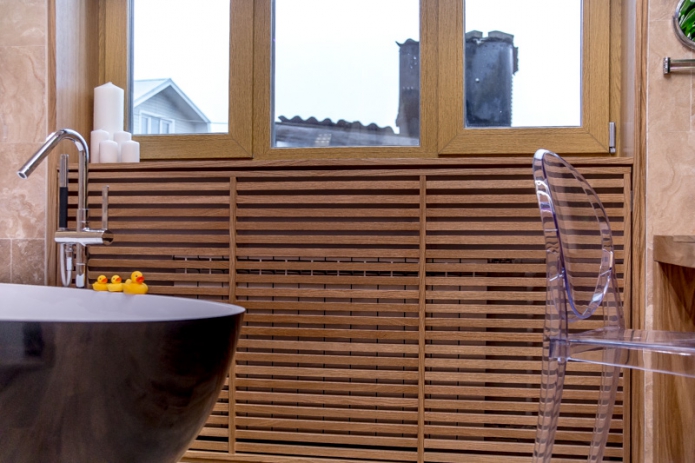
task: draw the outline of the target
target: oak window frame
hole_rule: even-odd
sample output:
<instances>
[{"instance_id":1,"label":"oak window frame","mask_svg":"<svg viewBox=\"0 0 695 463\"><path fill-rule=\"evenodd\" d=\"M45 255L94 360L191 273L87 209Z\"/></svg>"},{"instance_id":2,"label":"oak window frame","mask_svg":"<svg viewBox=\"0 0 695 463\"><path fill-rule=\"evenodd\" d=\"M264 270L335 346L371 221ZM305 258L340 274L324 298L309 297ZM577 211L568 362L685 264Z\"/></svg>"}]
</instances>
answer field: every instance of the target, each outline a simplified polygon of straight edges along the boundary
<instances>
[{"instance_id":1,"label":"oak window frame","mask_svg":"<svg viewBox=\"0 0 695 463\"><path fill-rule=\"evenodd\" d=\"M226 134L187 134L159 136L134 135L134 139L140 142L142 159L250 158L264 160L394 158L432 158L462 155L486 156L505 155L530 155L541 147L565 154L608 155L611 151L609 144L609 121L618 122L620 111L620 43L619 39L621 0L583 0L582 81L582 125L578 127L466 128L464 114L464 0L420 0L420 48L421 82L420 109L420 146L381 146L272 148L272 9L271 0L231 0L230 26L229 128ZM126 99L130 97L129 78L131 59L130 18L133 0L100 0L100 43L99 70L100 82L110 81L126 90ZM126 119L130 117L130 102L126 101Z\"/></svg>"}]
</instances>

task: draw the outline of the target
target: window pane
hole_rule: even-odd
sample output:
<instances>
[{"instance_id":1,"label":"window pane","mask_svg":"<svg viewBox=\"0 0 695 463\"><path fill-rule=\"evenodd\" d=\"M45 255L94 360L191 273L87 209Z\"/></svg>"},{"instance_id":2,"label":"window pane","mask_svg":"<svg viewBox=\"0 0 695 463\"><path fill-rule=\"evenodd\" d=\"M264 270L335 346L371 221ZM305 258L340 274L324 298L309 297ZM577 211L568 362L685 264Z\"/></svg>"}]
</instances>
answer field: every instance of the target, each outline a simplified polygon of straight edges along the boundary
<instances>
[{"instance_id":1,"label":"window pane","mask_svg":"<svg viewBox=\"0 0 695 463\"><path fill-rule=\"evenodd\" d=\"M465 113L466 127L564 127L581 126L582 0L500 0L493 2L486 0L465 0Z\"/></svg>"},{"instance_id":2,"label":"window pane","mask_svg":"<svg viewBox=\"0 0 695 463\"><path fill-rule=\"evenodd\" d=\"M419 0L274 0L273 5L273 147L362 146L419 146L420 69L419 44Z\"/></svg>"},{"instance_id":3,"label":"window pane","mask_svg":"<svg viewBox=\"0 0 695 463\"><path fill-rule=\"evenodd\" d=\"M131 126L135 133L146 133L147 124L141 122L141 111L154 115L149 126L150 133L160 133L160 119L175 121L170 125L171 133L211 133L228 132L229 74L230 0L207 0L203 2L192 0L134 0L133 25L133 58L132 109Z\"/></svg>"}]
</instances>

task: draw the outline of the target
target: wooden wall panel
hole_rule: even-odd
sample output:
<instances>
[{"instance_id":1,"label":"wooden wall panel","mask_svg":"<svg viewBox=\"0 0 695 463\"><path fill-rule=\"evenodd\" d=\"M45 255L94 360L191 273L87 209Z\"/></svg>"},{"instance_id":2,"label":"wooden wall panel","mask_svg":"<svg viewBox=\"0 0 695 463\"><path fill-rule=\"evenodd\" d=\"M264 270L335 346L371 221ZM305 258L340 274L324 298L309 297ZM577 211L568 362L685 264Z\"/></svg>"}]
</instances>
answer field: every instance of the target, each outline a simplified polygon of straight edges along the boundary
<instances>
[{"instance_id":1,"label":"wooden wall panel","mask_svg":"<svg viewBox=\"0 0 695 463\"><path fill-rule=\"evenodd\" d=\"M235 419L237 452L367 460L417 461L418 381L418 335L419 177L372 178L364 177L315 178L298 176L293 178L245 177L236 179L236 301L248 310L237 357Z\"/></svg>"},{"instance_id":2,"label":"wooden wall panel","mask_svg":"<svg viewBox=\"0 0 695 463\"><path fill-rule=\"evenodd\" d=\"M230 379L205 427L184 457L184 461L295 462L365 461L386 462L524 462L530 459L535 431L540 375L540 346L545 299L544 245L529 166L470 165L456 167L261 170L173 169L96 170L90 183L92 217L99 217L100 186L111 185L111 224L117 241L110 247L92 247L89 265L90 280L103 273L143 271L153 293L231 301L248 308ZM556 450L556 460L567 463L585 460L593 424L599 370L572 363L568 377ZM625 289L626 256L629 251L629 166L583 165L582 169L605 203L616 237L620 286ZM621 386L605 461L622 461L627 452L629 388ZM599 315L575 327L585 329L600 325Z\"/></svg>"},{"instance_id":3,"label":"wooden wall panel","mask_svg":"<svg viewBox=\"0 0 695 463\"><path fill-rule=\"evenodd\" d=\"M506 168L489 175L470 172L447 176L428 176L427 187L426 292L425 401L425 462L528 462L531 458L537 418L542 332L546 300L545 247L533 183L526 169ZM586 459L595 416L600 368L570 362L554 455L569 461L581 461ZM587 177L606 205L615 234L621 285L624 281L624 203L626 187L622 174L600 175L586 173ZM622 389L620 390L605 461L622 460ZM593 329L602 326L602 318L598 315L589 320L572 325L576 329Z\"/></svg>"}]
</instances>

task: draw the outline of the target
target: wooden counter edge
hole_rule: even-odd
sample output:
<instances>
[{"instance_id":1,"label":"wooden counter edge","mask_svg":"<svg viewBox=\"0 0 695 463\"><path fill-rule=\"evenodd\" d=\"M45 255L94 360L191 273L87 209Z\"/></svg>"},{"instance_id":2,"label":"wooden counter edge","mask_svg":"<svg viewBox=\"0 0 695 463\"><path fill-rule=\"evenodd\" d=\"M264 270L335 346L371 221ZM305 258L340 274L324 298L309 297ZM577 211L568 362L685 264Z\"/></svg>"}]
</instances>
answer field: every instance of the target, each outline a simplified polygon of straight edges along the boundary
<instances>
[{"instance_id":1,"label":"wooden counter edge","mask_svg":"<svg viewBox=\"0 0 695 463\"><path fill-rule=\"evenodd\" d=\"M695 268L695 235L654 235L653 259L658 262L676 265L684 267Z\"/></svg>"}]
</instances>

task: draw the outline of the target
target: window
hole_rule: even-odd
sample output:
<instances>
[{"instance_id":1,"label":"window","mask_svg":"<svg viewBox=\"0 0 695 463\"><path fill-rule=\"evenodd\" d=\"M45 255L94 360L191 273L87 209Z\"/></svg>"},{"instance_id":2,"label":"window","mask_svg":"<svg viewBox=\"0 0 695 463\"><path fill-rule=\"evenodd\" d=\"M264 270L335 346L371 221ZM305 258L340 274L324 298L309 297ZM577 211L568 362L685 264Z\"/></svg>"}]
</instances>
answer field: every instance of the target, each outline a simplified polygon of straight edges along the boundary
<instances>
[{"instance_id":1,"label":"window","mask_svg":"<svg viewBox=\"0 0 695 463\"><path fill-rule=\"evenodd\" d=\"M419 0L352 0L348 2L327 2L323 0L273 0L272 72L273 118L272 147L400 146L418 146L420 121Z\"/></svg>"},{"instance_id":2,"label":"window","mask_svg":"<svg viewBox=\"0 0 695 463\"><path fill-rule=\"evenodd\" d=\"M134 116L139 119L139 123L135 122L136 128L133 133L146 135L151 134L171 134L175 133L174 126L175 128L175 121L170 119L155 115L143 112L141 112Z\"/></svg>"},{"instance_id":3,"label":"window","mask_svg":"<svg viewBox=\"0 0 695 463\"><path fill-rule=\"evenodd\" d=\"M535 5L540 10L522 22L532 22L541 34L535 43L545 44L537 64L533 64L525 32L513 27L520 13L513 10L520 2L501 0L491 16L506 22L496 27L481 9L491 4L483 0L355 0L334 3L318 0L225 0L229 10L228 95L216 91L228 107L227 131L214 124L222 121L210 116L210 133L181 134L184 121L161 113L172 125L159 125L160 136L139 135L144 158L199 157L252 157L258 159L397 157L422 158L455 155L531 154L540 146L567 154L574 153L608 154L609 121L617 121L620 108L618 91L610 92L612 82L620 82L620 44L611 43L611 28L619 29L621 3L617 0L530 0L524 3L524 15ZM553 80L567 85L556 90L558 95L571 96L562 106L569 116L558 116L558 109L536 108L534 122L516 122L521 110L513 108L514 100L544 101L549 93L527 97L514 93L507 106L512 108L501 120L474 119L491 98L470 93L483 76L473 73L474 52L484 57L493 42L501 44L511 78L503 85L519 88L533 66L542 76L555 65L559 30L545 13L559 3L568 5L573 13L561 28L564 37L562 53L572 57L567 65L558 66L569 72ZM128 10L120 0L103 0L105 38L100 57L107 80L132 89L126 73L129 14L137 14L138 7ZM373 29L383 29L387 56L374 65L380 35ZM398 75L386 84L377 83L385 74ZM192 6L202 4L193 0L176 0ZM338 79L335 74L347 75L346 84ZM221 63L218 72L224 74L226 67ZM176 9L174 3L165 2L168 8ZM542 119L553 112L555 119ZM159 0L130 0L138 3Z\"/></svg>"},{"instance_id":4,"label":"window","mask_svg":"<svg viewBox=\"0 0 695 463\"><path fill-rule=\"evenodd\" d=\"M438 132L439 140L439 153L445 155L469 154L486 155L501 154L530 154L540 147L554 147L549 149L564 153L591 153L596 154L609 152L609 133L610 109L609 83L611 76L609 63L610 51L611 2L603 0L585 0L581 2L582 13L581 36L581 126L498 128L466 127L464 104L464 39L464 3L459 0L440 0L438 4L439 10L439 80L438 84L439 116ZM554 56L547 56L544 66L554 67ZM560 40L551 34L545 40ZM514 2L500 2L499 6L503 9L504 4ZM525 6L535 2L524 2Z\"/></svg>"},{"instance_id":5,"label":"window","mask_svg":"<svg viewBox=\"0 0 695 463\"><path fill-rule=\"evenodd\" d=\"M229 28L230 0L207 0L203 3L189 0L133 0L132 67L132 80L130 84L132 129L136 129L138 114L142 111L154 111L178 122L175 132L169 124L166 132L158 130L140 133L227 133L229 110Z\"/></svg>"},{"instance_id":6,"label":"window","mask_svg":"<svg viewBox=\"0 0 695 463\"><path fill-rule=\"evenodd\" d=\"M201 2L193 0L160 1L156 0L102 0L100 4L100 33L103 37L99 60L103 75L120 87L126 89L126 124L135 132L134 139L141 142L142 159L201 158L251 158L252 148L253 38L253 2L249 0L220 0ZM175 71L163 65L139 72L132 44L139 29L147 42L153 42L154 51L142 58L145 62L155 56L175 55L175 59L183 60L178 48L171 49L172 45L180 44L177 35L184 37L190 28L188 20L215 26L217 36L223 26L222 35L228 37L221 48L228 51L228 59L220 55L219 47L198 43L189 55L200 62L185 62L186 66L193 67L211 64L213 69L223 69L214 79L208 76L213 72L209 69L196 73L192 85L184 80L177 82ZM143 97L144 93L133 94L135 80L159 80L158 94L169 97L169 104L184 110L182 114L163 114L159 108L153 112L173 122L160 124L157 131L170 133L165 137L137 133L143 126L136 119L140 101L136 97ZM204 89L212 80L224 82L215 84L212 100L222 100L221 106L209 111L206 100L209 96L196 96L200 88ZM150 8L150 20L146 16L143 23L131 23L140 1ZM179 32L160 27L158 23L168 18L178 25ZM202 42L209 42L215 34L206 34ZM149 27L158 33L141 32ZM217 50L210 56L206 56L212 50ZM164 74L158 75L159 68ZM133 29L132 36L127 32Z\"/></svg>"}]
</instances>

